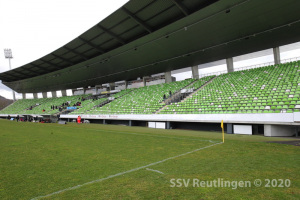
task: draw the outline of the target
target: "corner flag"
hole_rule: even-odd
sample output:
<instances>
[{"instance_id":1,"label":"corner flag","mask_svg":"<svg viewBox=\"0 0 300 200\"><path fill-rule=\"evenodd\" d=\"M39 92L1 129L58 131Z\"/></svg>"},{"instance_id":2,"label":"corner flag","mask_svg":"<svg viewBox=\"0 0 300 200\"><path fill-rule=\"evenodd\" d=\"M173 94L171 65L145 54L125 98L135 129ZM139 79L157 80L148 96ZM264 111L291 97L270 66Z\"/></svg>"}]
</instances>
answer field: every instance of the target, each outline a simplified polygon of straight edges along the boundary
<instances>
[{"instance_id":1,"label":"corner flag","mask_svg":"<svg viewBox=\"0 0 300 200\"><path fill-rule=\"evenodd\" d=\"M222 132L223 142L224 144L224 128L223 121L222 119L221 124Z\"/></svg>"}]
</instances>

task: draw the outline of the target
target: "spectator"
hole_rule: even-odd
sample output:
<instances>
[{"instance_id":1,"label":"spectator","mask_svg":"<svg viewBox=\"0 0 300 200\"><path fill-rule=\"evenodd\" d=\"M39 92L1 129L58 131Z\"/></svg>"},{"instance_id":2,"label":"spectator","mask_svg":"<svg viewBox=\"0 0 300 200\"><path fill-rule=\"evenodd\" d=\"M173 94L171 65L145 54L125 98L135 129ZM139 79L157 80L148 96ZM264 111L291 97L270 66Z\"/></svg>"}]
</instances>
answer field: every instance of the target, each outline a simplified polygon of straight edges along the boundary
<instances>
[{"instance_id":1,"label":"spectator","mask_svg":"<svg viewBox=\"0 0 300 200\"><path fill-rule=\"evenodd\" d=\"M77 121L77 123L81 123L81 118L82 117L78 116Z\"/></svg>"}]
</instances>

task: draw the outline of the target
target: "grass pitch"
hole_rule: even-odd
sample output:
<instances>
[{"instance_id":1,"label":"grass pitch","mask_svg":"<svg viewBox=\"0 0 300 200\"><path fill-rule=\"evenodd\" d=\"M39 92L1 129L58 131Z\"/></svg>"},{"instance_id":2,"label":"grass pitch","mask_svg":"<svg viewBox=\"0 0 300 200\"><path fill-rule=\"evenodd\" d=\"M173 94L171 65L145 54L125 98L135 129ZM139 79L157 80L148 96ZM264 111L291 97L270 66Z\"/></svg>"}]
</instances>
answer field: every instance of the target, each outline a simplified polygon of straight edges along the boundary
<instances>
[{"instance_id":1,"label":"grass pitch","mask_svg":"<svg viewBox=\"0 0 300 200\"><path fill-rule=\"evenodd\" d=\"M1 130L0 135L0 199L143 199L300 199L300 150L297 146L269 143L265 141L284 140L280 138L267 138L260 136L226 135L224 144L218 144L221 140L221 133L177 130L165 130L107 125L83 124L70 124L64 125L54 124L18 123L0 119ZM195 180L206 181L212 181L219 179L232 182L237 181L251 181L251 187L207 187L199 187L191 183ZM289 179L291 184L287 187L279 187L281 180ZM254 186L255 179L261 179L263 184L259 187ZM276 180L277 184L271 184L268 188L266 180ZM186 181L190 180L189 185L184 185L183 179Z\"/></svg>"}]
</instances>

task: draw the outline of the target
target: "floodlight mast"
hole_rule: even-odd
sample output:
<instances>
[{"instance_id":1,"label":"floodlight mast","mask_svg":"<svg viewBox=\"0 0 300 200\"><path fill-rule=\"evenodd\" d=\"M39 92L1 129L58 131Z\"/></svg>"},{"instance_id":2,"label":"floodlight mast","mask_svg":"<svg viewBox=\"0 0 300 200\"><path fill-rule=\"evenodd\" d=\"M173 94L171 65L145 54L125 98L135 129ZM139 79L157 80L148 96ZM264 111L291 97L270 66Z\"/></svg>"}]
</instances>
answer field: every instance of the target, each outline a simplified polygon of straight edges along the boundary
<instances>
[{"instance_id":1,"label":"floodlight mast","mask_svg":"<svg viewBox=\"0 0 300 200\"><path fill-rule=\"evenodd\" d=\"M11 71L11 59L13 58L11 49L4 49L4 52L5 58L9 60L9 68ZM13 98L14 102L15 100L16 102L15 93L12 89Z\"/></svg>"}]
</instances>

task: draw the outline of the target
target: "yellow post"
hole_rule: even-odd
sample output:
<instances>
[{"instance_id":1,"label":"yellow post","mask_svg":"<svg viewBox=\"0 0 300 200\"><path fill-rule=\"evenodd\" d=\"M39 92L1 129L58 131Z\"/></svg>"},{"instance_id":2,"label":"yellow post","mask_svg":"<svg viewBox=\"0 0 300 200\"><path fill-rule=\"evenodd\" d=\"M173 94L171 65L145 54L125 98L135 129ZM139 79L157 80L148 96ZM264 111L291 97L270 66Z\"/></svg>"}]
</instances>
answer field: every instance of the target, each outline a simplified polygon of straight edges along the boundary
<instances>
[{"instance_id":1,"label":"yellow post","mask_svg":"<svg viewBox=\"0 0 300 200\"><path fill-rule=\"evenodd\" d=\"M223 121L222 119L221 124L222 132L223 142L224 144L224 128Z\"/></svg>"}]
</instances>

